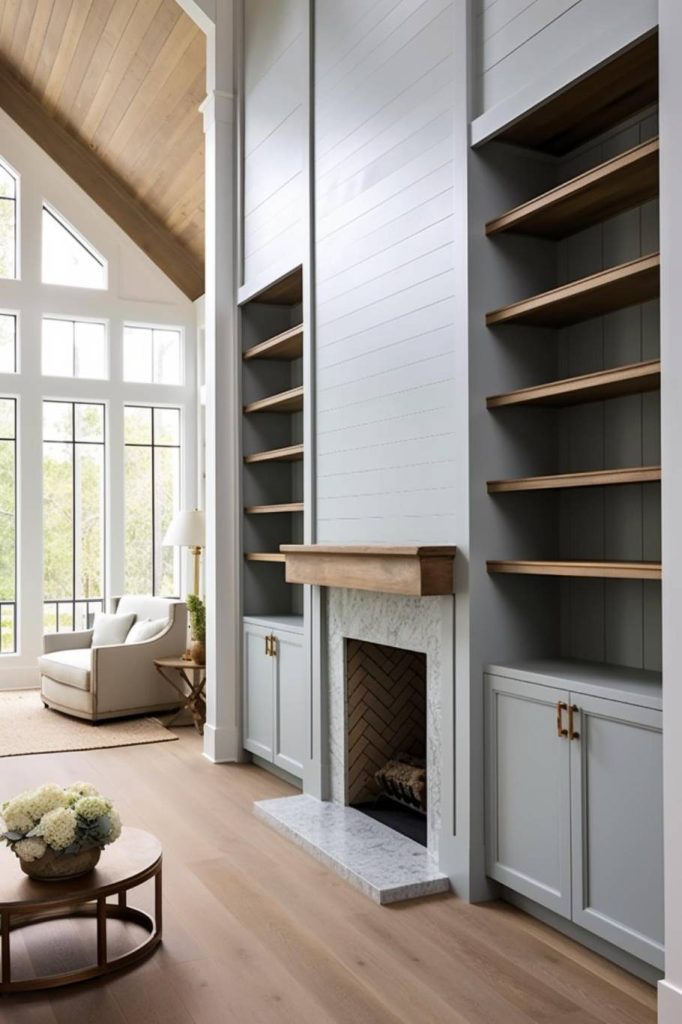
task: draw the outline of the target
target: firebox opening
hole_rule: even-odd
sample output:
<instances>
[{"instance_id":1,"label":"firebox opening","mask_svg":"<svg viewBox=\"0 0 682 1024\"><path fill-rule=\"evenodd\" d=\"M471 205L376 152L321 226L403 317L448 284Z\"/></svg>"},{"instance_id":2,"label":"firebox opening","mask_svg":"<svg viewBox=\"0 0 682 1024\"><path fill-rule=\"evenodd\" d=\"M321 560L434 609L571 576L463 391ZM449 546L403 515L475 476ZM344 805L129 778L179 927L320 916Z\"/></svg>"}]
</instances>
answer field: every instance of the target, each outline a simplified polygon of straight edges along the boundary
<instances>
[{"instance_id":1,"label":"firebox opening","mask_svg":"<svg viewBox=\"0 0 682 1024\"><path fill-rule=\"evenodd\" d=\"M427 846L427 823L428 792L426 762L426 654L364 641L348 639L346 644L347 698L347 803L423 845Z\"/></svg>"}]
</instances>

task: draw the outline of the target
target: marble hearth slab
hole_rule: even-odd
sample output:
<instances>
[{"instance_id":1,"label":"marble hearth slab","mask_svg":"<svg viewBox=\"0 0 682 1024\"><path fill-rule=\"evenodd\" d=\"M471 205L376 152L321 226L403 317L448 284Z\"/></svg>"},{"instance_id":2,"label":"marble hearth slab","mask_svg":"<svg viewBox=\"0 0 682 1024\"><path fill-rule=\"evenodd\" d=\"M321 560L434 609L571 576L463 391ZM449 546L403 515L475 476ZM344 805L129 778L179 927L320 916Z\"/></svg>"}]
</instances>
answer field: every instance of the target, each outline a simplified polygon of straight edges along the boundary
<instances>
[{"instance_id":1,"label":"marble hearth slab","mask_svg":"<svg viewBox=\"0 0 682 1024\"><path fill-rule=\"evenodd\" d=\"M386 904L443 892L449 889L449 878L438 870L426 848L355 809L304 795L256 802L253 810L260 819L301 846L377 903Z\"/></svg>"}]
</instances>

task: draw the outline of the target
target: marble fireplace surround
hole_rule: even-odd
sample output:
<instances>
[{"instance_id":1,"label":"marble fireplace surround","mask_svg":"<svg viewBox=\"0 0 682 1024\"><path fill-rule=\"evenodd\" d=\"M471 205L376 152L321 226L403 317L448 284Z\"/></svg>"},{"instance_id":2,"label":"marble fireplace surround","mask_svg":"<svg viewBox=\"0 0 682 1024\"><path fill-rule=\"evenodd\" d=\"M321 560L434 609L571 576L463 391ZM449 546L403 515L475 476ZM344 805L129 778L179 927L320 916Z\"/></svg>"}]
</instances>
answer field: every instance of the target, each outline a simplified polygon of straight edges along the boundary
<instances>
[{"instance_id":1,"label":"marble fireplace surround","mask_svg":"<svg viewBox=\"0 0 682 1024\"><path fill-rule=\"evenodd\" d=\"M454 673L452 657L452 615L453 599L449 597L411 597L337 588L327 590L327 627L330 787L331 801L343 806L348 803L346 762L347 748L346 639L354 639L424 653L426 658L427 776L428 782L427 847L433 858L437 859L441 825L442 769L441 694L445 685L452 685Z\"/></svg>"}]
</instances>

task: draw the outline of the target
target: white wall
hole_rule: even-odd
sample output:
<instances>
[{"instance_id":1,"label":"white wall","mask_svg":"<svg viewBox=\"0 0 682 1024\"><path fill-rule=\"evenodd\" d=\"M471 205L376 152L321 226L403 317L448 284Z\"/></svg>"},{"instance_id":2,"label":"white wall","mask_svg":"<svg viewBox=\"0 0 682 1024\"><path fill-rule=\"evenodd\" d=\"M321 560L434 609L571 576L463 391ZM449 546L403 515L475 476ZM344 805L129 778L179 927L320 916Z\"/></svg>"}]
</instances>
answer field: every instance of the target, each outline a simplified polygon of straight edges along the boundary
<instances>
[{"instance_id":1,"label":"white wall","mask_svg":"<svg viewBox=\"0 0 682 1024\"><path fill-rule=\"evenodd\" d=\"M316 11L315 83L316 294L317 540L323 543L451 543L455 541L455 412L453 404L456 326L455 312L453 159L454 31L452 0L428 0L418 5L389 0L370 5L354 0L339 5L333 0L317 0Z\"/></svg>"},{"instance_id":2,"label":"white wall","mask_svg":"<svg viewBox=\"0 0 682 1024\"><path fill-rule=\"evenodd\" d=\"M475 105L478 116L473 128L474 143L527 111L657 25L657 0L473 0L475 16L474 41L476 66L474 70Z\"/></svg>"},{"instance_id":3,"label":"white wall","mask_svg":"<svg viewBox=\"0 0 682 1024\"><path fill-rule=\"evenodd\" d=\"M104 401L107 405L107 434L109 515L107 522L107 582L109 594L122 593L124 554L123 435L123 402L154 403L183 406L183 502L193 504L196 491L195 458L196 414L195 312L193 305L91 199L4 113L0 110L0 154L20 175L21 279L14 281L0 280L0 308L19 312L21 374L0 374L0 396L19 396L18 440L19 485L18 489L19 561L18 593L19 617L18 654L0 657L0 689L37 684L36 657L42 645L42 521L41 402L43 397ZM43 314L94 317L108 321L111 377L107 382L41 377L41 319ZM108 259L109 278L107 291L44 285L41 281L41 215L43 199L48 201ZM125 320L184 328L185 342L185 384L181 388L122 383L122 328Z\"/></svg>"},{"instance_id":4,"label":"white wall","mask_svg":"<svg viewBox=\"0 0 682 1024\"><path fill-rule=\"evenodd\" d=\"M303 174L306 133L304 97L307 79L306 23L308 12L307 0L248 0L244 5L243 112L243 263L241 284L248 285L262 279L267 282L278 276L281 266L289 270L302 262L304 241L302 205L305 201Z\"/></svg>"}]
</instances>

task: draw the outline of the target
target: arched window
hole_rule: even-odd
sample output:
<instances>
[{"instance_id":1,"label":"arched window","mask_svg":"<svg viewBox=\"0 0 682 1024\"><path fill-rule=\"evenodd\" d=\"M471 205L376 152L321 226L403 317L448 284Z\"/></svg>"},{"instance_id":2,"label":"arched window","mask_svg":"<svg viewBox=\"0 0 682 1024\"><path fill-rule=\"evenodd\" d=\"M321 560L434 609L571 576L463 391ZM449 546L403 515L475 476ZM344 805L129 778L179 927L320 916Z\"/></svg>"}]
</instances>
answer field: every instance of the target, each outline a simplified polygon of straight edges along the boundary
<instances>
[{"instance_id":1,"label":"arched window","mask_svg":"<svg viewBox=\"0 0 682 1024\"><path fill-rule=\"evenodd\" d=\"M52 208L44 203L42 221L42 281L46 283L85 288L107 289L107 262L87 241Z\"/></svg>"}]
</instances>

